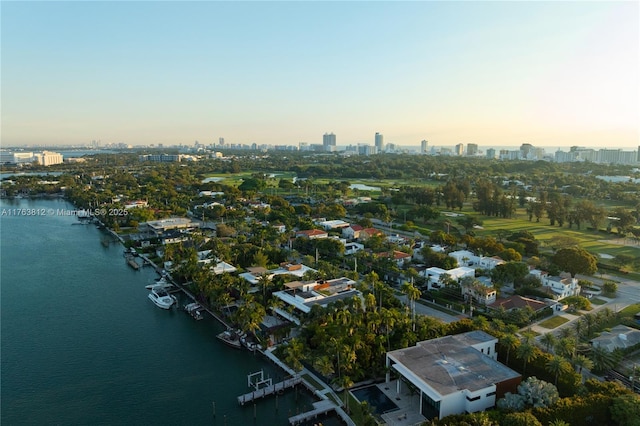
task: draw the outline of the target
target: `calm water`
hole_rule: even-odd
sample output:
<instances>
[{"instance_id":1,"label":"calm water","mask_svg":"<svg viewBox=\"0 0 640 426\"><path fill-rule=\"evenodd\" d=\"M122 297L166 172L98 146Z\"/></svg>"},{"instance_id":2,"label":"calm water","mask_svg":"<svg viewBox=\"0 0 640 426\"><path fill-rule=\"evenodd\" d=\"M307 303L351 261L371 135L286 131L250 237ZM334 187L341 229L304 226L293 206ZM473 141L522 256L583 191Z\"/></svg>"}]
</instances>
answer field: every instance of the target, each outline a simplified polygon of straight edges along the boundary
<instances>
[{"instance_id":1,"label":"calm water","mask_svg":"<svg viewBox=\"0 0 640 426\"><path fill-rule=\"evenodd\" d=\"M166 424L171 425L285 425L289 416L310 409L311 397L293 390L278 398L269 398L240 408L235 397L248 391L245 375L262 369L275 380L283 373L260 356L226 347L214 337L223 328L210 318L197 322L181 311L163 311L149 301L144 286L157 276L148 267L136 272L125 264L122 247L117 243L105 248L100 242L104 235L93 225L72 225L78 219L58 216L32 217L0 216L1 352L1 424L8 425ZM72 208L68 203L56 200L0 200L0 210L8 208ZM214 419L212 402L216 402L216 415Z\"/></svg>"}]
</instances>

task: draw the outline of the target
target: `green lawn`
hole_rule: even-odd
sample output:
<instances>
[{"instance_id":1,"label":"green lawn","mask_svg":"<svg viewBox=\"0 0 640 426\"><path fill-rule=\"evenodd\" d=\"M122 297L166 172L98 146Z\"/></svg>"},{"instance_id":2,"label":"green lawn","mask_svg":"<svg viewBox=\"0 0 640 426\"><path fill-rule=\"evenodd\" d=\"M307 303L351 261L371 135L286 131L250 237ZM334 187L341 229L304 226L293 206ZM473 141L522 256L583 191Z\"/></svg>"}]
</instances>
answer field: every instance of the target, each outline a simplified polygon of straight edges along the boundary
<instances>
[{"instance_id":1,"label":"green lawn","mask_svg":"<svg viewBox=\"0 0 640 426\"><path fill-rule=\"evenodd\" d=\"M593 304L598 305L602 305L607 303L607 301L597 298L593 298L589 301Z\"/></svg>"},{"instance_id":2,"label":"green lawn","mask_svg":"<svg viewBox=\"0 0 640 426\"><path fill-rule=\"evenodd\" d=\"M542 327L549 329L553 329L569 321L569 320L561 316L555 316L553 317L548 319L538 324Z\"/></svg>"},{"instance_id":3,"label":"green lawn","mask_svg":"<svg viewBox=\"0 0 640 426\"><path fill-rule=\"evenodd\" d=\"M314 378L307 374L303 374L302 377L303 379L312 385L318 390L324 389L323 388L323 386L315 380L314 379Z\"/></svg>"},{"instance_id":4,"label":"green lawn","mask_svg":"<svg viewBox=\"0 0 640 426\"><path fill-rule=\"evenodd\" d=\"M640 312L640 303L638 303L628 306L620 311L620 313L624 316L632 316Z\"/></svg>"}]
</instances>

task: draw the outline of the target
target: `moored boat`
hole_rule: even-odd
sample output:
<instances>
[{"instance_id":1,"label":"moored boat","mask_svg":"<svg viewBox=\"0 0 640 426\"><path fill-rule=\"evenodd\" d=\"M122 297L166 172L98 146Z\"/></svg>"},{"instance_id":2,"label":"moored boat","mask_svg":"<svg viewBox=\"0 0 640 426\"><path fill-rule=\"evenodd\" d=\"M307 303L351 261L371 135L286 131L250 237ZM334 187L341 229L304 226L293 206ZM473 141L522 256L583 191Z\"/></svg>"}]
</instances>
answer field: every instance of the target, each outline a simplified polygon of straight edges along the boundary
<instances>
[{"instance_id":1,"label":"moored boat","mask_svg":"<svg viewBox=\"0 0 640 426\"><path fill-rule=\"evenodd\" d=\"M240 335L236 332L232 330L225 330L217 335L216 337L229 346L233 348L240 349L241 347Z\"/></svg>"},{"instance_id":2,"label":"moored boat","mask_svg":"<svg viewBox=\"0 0 640 426\"><path fill-rule=\"evenodd\" d=\"M193 317L193 318L197 320L201 320L204 318L203 311L204 311L203 307L199 304L194 302L195 303L190 303L184 306L184 310Z\"/></svg>"},{"instance_id":3,"label":"moored boat","mask_svg":"<svg viewBox=\"0 0 640 426\"><path fill-rule=\"evenodd\" d=\"M157 306L163 309L170 309L177 301L176 297L168 294L168 293L164 288L158 287L153 287L147 297Z\"/></svg>"}]
</instances>

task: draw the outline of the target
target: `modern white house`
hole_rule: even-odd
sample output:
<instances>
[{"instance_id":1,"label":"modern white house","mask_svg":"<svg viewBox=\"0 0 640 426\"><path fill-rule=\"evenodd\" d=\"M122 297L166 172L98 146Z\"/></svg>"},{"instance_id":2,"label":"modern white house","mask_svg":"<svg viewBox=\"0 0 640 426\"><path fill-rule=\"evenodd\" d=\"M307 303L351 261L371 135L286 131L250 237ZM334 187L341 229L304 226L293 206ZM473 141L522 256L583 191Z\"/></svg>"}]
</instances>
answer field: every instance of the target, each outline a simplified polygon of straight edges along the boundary
<instances>
[{"instance_id":1,"label":"modern white house","mask_svg":"<svg viewBox=\"0 0 640 426\"><path fill-rule=\"evenodd\" d=\"M497 266L506 262L498 256L488 257L475 255L473 252L466 250L460 250L449 253L448 255L456 259L458 266L467 266L476 268L489 269L489 270L493 269Z\"/></svg>"},{"instance_id":2,"label":"modern white house","mask_svg":"<svg viewBox=\"0 0 640 426\"><path fill-rule=\"evenodd\" d=\"M546 272L535 269L531 269L530 274L538 277L541 281L543 287L548 287L552 292L555 300L559 300L571 296L576 296L580 294L581 288L576 278L556 276L551 276Z\"/></svg>"},{"instance_id":3,"label":"modern white house","mask_svg":"<svg viewBox=\"0 0 640 426\"><path fill-rule=\"evenodd\" d=\"M403 386L410 385L419 392L420 402L417 409L426 419L441 418L449 415L482 411L494 407L497 400L507 392L516 393L521 379L520 374L498 362L495 349L498 339L482 331L470 332L419 342L415 346L390 352L386 356L386 365L388 369L385 381L390 384L393 376L398 379L395 383L396 393L400 394Z\"/></svg>"},{"instance_id":4,"label":"modern white house","mask_svg":"<svg viewBox=\"0 0 640 426\"><path fill-rule=\"evenodd\" d=\"M316 272L318 271L303 264L298 264L282 263L279 268L269 270L262 267L250 267L246 269L249 271L238 275L249 282L252 286L257 286L260 282L260 277L264 275L268 277L270 280L277 275L292 275L301 278L308 272Z\"/></svg>"},{"instance_id":5,"label":"modern white house","mask_svg":"<svg viewBox=\"0 0 640 426\"><path fill-rule=\"evenodd\" d=\"M316 229L313 229L309 230L301 230L296 232L295 234L296 238L306 238L313 239L326 238L328 237L328 233L324 231Z\"/></svg>"},{"instance_id":6,"label":"modern white house","mask_svg":"<svg viewBox=\"0 0 640 426\"><path fill-rule=\"evenodd\" d=\"M359 243L354 242L350 242L345 244L345 250L344 254L347 255L351 255L363 250L364 250L364 245Z\"/></svg>"},{"instance_id":7,"label":"modern white house","mask_svg":"<svg viewBox=\"0 0 640 426\"><path fill-rule=\"evenodd\" d=\"M333 230L340 230L345 229L350 227L349 223L342 220L329 220L331 221L326 221L318 222L317 224L321 226L326 230L328 231Z\"/></svg>"},{"instance_id":8,"label":"modern white house","mask_svg":"<svg viewBox=\"0 0 640 426\"><path fill-rule=\"evenodd\" d=\"M427 278L428 286L429 290L438 288L441 286L440 281L442 276L446 275L450 278L456 281L466 277L475 277L475 269L468 267L460 267L448 270L436 267L430 267L419 273L423 277Z\"/></svg>"}]
</instances>

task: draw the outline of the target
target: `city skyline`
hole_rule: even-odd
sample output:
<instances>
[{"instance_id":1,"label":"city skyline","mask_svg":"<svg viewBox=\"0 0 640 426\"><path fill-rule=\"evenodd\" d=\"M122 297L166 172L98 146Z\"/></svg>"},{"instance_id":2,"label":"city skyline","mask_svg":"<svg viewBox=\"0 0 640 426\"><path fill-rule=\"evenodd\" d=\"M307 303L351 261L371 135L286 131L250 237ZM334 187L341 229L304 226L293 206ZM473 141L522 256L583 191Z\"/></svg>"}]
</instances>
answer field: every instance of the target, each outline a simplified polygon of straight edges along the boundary
<instances>
[{"instance_id":1,"label":"city skyline","mask_svg":"<svg viewBox=\"0 0 640 426\"><path fill-rule=\"evenodd\" d=\"M2 2L2 146L80 144L99 139L106 143L150 144L213 143L223 136L231 143L285 144L322 143L324 133L335 133L339 145L374 143L376 131L384 136L384 143L417 147L426 139L431 147L473 143L482 146L516 146L527 142L540 147L577 146L636 149L640 142L640 8L637 2L94 2Z\"/></svg>"}]
</instances>

